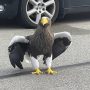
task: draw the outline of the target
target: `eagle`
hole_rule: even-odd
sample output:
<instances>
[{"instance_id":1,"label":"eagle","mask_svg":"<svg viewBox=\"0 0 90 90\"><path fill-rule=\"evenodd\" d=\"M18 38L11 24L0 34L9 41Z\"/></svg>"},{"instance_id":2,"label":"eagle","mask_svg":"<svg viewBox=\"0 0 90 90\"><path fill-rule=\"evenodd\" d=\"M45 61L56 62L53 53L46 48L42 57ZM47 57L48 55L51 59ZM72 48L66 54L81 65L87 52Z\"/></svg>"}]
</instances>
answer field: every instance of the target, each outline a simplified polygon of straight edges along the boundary
<instances>
[{"instance_id":1,"label":"eagle","mask_svg":"<svg viewBox=\"0 0 90 90\"><path fill-rule=\"evenodd\" d=\"M43 16L39 21L39 22L35 31L33 35L25 36L14 36L11 40L9 44L8 50L9 54L9 57L11 65L15 68L16 66L21 69L23 69L22 63L24 59L25 56L27 56L31 61L33 68L34 66L34 72L33 70L32 74L36 74L38 75L44 73L40 70L38 58L40 55L43 55L43 64L46 64L47 69L46 72L48 74L53 74L57 73L56 71L52 70L52 61L61 54L66 51L66 49L70 46L71 42L71 34L69 32L65 32L53 33L53 31L51 29L51 19L47 17Z\"/></svg>"}]
</instances>

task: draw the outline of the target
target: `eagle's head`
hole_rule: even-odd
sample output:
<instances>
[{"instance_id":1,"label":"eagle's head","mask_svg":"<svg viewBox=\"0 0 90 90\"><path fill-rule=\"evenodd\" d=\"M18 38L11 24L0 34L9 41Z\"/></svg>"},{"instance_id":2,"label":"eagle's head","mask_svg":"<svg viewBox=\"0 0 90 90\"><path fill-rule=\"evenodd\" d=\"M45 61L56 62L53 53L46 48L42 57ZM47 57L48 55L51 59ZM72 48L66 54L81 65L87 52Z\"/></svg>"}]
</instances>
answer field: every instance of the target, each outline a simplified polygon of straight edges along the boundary
<instances>
[{"instance_id":1,"label":"eagle's head","mask_svg":"<svg viewBox=\"0 0 90 90\"><path fill-rule=\"evenodd\" d=\"M51 25L51 21L50 18L44 16L44 17L41 18L39 23L41 27L42 26L44 28L48 28L46 27L51 26L50 23Z\"/></svg>"}]
</instances>

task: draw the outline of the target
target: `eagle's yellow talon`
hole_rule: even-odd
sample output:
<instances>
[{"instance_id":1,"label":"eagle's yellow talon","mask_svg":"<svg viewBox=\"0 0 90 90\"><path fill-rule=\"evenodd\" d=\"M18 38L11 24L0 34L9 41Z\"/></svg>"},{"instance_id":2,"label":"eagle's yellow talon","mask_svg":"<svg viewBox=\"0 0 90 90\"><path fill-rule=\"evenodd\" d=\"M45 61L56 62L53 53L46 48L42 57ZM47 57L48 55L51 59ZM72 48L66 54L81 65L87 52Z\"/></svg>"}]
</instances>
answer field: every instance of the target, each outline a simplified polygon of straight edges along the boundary
<instances>
[{"instance_id":1,"label":"eagle's yellow talon","mask_svg":"<svg viewBox=\"0 0 90 90\"><path fill-rule=\"evenodd\" d=\"M46 72L48 74L55 74L58 73L50 68L48 68Z\"/></svg>"},{"instance_id":2,"label":"eagle's yellow talon","mask_svg":"<svg viewBox=\"0 0 90 90\"><path fill-rule=\"evenodd\" d=\"M39 75L44 73L38 68L37 69L36 68L34 72L31 73L34 74Z\"/></svg>"}]
</instances>

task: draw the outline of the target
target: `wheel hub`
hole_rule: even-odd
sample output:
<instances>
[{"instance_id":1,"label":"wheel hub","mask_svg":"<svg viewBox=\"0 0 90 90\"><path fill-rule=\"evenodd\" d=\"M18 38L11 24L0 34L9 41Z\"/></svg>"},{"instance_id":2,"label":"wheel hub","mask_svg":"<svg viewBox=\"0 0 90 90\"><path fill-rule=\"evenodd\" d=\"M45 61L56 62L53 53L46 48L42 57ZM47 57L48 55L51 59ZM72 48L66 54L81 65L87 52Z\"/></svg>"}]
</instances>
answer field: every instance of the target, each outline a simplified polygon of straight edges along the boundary
<instances>
[{"instance_id":1,"label":"wheel hub","mask_svg":"<svg viewBox=\"0 0 90 90\"><path fill-rule=\"evenodd\" d=\"M41 2L42 3L39 3L36 7L38 13L43 13L46 9L46 8L45 4Z\"/></svg>"},{"instance_id":2,"label":"wheel hub","mask_svg":"<svg viewBox=\"0 0 90 90\"><path fill-rule=\"evenodd\" d=\"M55 1L54 0L48 0L45 2L43 0L28 0L28 2L27 2L27 8L26 8L27 15L31 22L35 24L37 24L38 21L39 19L38 18L41 18L42 16L47 16L49 17L52 18L55 12L55 7L57 7L55 6ZM31 3L31 6L30 6ZM28 7L28 10L27 10ZM31 7L32 6L32 7Z\"/></svg>"}]
</instances>

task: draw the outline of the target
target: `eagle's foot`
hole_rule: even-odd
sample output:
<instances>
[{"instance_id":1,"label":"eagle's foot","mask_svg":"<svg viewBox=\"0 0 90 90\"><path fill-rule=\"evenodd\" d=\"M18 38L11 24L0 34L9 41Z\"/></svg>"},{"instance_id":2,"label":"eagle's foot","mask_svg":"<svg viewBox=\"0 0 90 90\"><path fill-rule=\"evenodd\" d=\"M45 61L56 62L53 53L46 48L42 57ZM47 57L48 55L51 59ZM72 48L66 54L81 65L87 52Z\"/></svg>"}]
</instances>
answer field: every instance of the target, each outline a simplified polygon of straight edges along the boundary
<instances>
[{"instance_id":1,"label":"eagle's foot","mask_svg":"<svg viewBox=\"0 0 90 90\"><path fill-rule=\"evenodd\" d=\"M44 73L38 68L37 69L36 68L34 72L31 73L34 74L39 75Z\"/></svg>"},{"instance_id":2,"label":"eagle's foot","mask_svg":"<svg viewBox=\"0 0 90 90\"><path fill-rule=\"evenodd\" d=\"M57 72L53 70L50 68L49 67L46 71L47 74L56 74Z\"/></svg>"}]
</instances>

